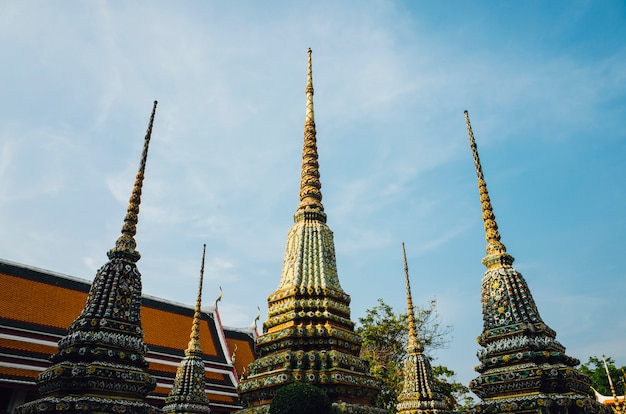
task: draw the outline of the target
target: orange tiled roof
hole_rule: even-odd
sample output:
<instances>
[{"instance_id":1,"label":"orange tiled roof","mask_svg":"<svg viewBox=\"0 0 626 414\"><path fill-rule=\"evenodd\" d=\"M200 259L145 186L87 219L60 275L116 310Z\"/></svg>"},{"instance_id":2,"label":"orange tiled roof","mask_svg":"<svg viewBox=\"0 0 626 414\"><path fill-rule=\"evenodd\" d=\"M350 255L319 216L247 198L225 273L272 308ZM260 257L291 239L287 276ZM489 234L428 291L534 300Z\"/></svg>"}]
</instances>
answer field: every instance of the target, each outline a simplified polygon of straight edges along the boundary
<instances>
[{"instance_id":1,"label":"orange tiled roof","mask_svg":"<svg viewBox=\"0 0 626 414\"><path fill-rule=\"evenodd\" d=\"M36 375L50 365L47 358L58 350L56 344L67 328L81 312L85 304L90 282L72 278L50 272L0 260L0 387L24 382L34 389ZM149 371L157 378L157 387L150 397L151 403L160 406L171 389L175 373L189 340L193 318L193 308L149 297L143 297L142 324L145 335L144 341L150 350L146 356L150 364ZM212 404L212 412L231 412L239 407L236 389L239 373L253 360L253 337L237 330L223 330L216 310L203 311L200 337L206 368L207 395ZM237 350L234 368L229 359L236 343Z\"/></svg>"}]
</instances>

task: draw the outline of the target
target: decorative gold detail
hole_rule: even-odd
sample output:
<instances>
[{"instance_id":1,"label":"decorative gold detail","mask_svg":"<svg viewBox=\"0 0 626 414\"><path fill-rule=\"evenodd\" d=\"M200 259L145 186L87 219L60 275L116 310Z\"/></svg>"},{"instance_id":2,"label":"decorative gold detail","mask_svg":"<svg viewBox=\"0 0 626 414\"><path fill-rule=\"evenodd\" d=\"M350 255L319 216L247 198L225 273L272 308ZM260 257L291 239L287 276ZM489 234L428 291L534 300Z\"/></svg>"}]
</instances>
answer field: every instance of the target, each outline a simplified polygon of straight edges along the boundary
<instances>
[{"instance_id":1,"label":"decorative gold detail","mask_svg":"<svg viewBox=\"0 0 626 414\"><path fill-rule=\"evenodd\" d=\"M383 414L384 410L374 407L375 399L381 388L369 374L368 364L360 358L361 338L354 330L354 323L350 319L350 298L339 285L332 230L326 225L326 218L321 201L318 161L314 122L311 53L309 48L308 61L307 103L300 194L300 202L294 215L294 223L288 233L281 278L278 289L269 296L267 321L263 325L263 334L256 339L255 353L256 359L244 370L239 386L240 398L246 407L239 414L256 414L267 411L273 395L278 388L292 382L304 382L325 388L335 405L342 404L341 412Z\"/></svg>"},{"instance_id":2,"label":"decorative gold detail","mask_svg":"<svg viewBox=\"0 0 626 414\"><path fill-rule=\"evenodd\" d=\"M489 268L501 266L507 267L511 265L514 259L507 253L504 245L500 240L501 237L498 228L484 178L472 129L467 109L464 111L470 144L472 150L478 182L479 193L481 205L487 244L486 251L487 256L482 262Z\"/></svg>"},{"instance_id":3,"label":"decorative gold detail","mask_svg":"<svg viewBox=\"0 0 626 414\"><path fill-rule=\"evenodd\" d=\"M111 260L115 257L120 257L125 258L133 262L137 262L140 258L140 254L136 249L136 242L134 238L138 221L139 208L141 200L141 191L143 183L149 145L155 116L156 108L158 102L154 101L153 107L145 137L143 150L138 171L132 192L121 232L122 234L118 239L114 248L108 252L108 256Z\"/></svg>"},{"instance_id":4,"label":"decorative gold detail","mask_svg":"<svg viewBox=\"0 0 626 414\"><path fill-rule=\"evenodd\" d=\"M310 48L308 50L308 79L306 89L307 100L306 105L306 115L304 129L304 143L302 157L302 168L300 188L300 202L294 217L295 221L303 220L307 218L315 219L326 223L326 216L322 202L322 197L317 148L316 141L316 131L314 117L314 109L313 98L314 92L312 80L312 63L311 56L312 52Z\"/></svg>"},{"instance_id":5,"label":"decorative gold detail","mask_svg":"<svg viewBox=\"0 0 626 414\"><path fill-rule=\"evenodd\" d=\"M199 338L201 318L201 300L203 281L204 267L205 263L206 243L203 247L198 291L195 308L191 335L187 350L185 351L185 355L189 356L193 354L202 355L202 350L200 344Z\"/></svg>"},{"instance_id":6,"label":"decorative gold detail","mask_svg":"<svg viewBox=\"0 0 626 414\"><path fill-rule=\"evenodd\" d=\"M444 396L438 384L434 379L432 368L427 356L423 354L423 346L417 338L417 330L411 294L407 260L404 242L402 244L405 277L407 293L408 315L409 334L407 350L407 357L404 362L403 372L404 378L403 388L398 397L397 411L401 414L442 414L447 412Z\"/></svg>"},{"instance_id":7,"label":"decorative gold detail","mask_svg":"<svg viewBox=\"0 0 626 414\"><path fill-rule=\"evenodd\" d=\"M402 245L404 264L404 268L407 294L408 312L409 337L408 342L408 352L423 352L423 347L417 337L417 330L414 313L414 308L412 303L412 299L410 285L407 260L406 256L405 245L403 241Z\"/></svg>"},{"instance_id":8,"label":"decorative gold detail","mask_svg":"<svg viewBox=\"0 0 626 414\"><path fill-rule=\"evenodd\" d=\"M211 412L210 403L206 395L205 365L199 339L201 316L201 301L203 281L206 247L204 243L201 265L198 292L195 308L192 330L188 347L185 351L185 357L180 363L178 367L171 392L165 400L165 404L162 410L163 414L188 414L192 413L203 414L208 414Z\"/></svg>"},{"instance_id":9,"label":"decorative gold detail","mask_svg":"<svg viewBox=\"0 0 626 414\"><path fill-rule=\"evenodd\" d=\"M234 367L236 359L236 355L238 348L238 344L235 344L233 352L232 351L231 360Z\"/></svg>"},{"instance_id":10,"label":"decorative gold detail","mask_svg":"<svg viewBox=\"0 0 626 414\"><path fill-rule=\"evenodd\" d=\"M618 396L616 391L606 362L605 355L602 355L602 359L605 370L610 387L613 399L613 401L611 401L607 398L599 394L596 390L591 387L596 395L597 400L605 399L604 405L610 405L612 409L615 414L622 414L626 413L626 406L625 399L624 395ZM626 380L626 375L624 375L624 371L622 367L623 380Z\"/></svg>"}]
</instances>

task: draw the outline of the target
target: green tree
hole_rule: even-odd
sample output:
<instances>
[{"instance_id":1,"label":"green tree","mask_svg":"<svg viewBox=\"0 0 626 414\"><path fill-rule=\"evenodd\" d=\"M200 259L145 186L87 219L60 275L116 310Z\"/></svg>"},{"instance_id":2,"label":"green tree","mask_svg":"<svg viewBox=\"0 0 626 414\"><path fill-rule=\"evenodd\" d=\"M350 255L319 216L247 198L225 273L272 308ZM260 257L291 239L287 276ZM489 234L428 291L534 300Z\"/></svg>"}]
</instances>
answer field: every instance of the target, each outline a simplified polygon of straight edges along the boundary
<instances>
[{"instance_id":1,"label":"green tree","mask_svg":"<svg viewBox=\"0 0 626 414\"><path fill-rule=\"evenodd\" d=\"M612 396L612 392L610 386L603 360L595 356L591 356L587 362L580 367L580 371L590 377L592 383L592 387L604 396ZM626 391L624 387L624 375L623 373L626 369L625 365L620 368L616 367L615 362L611 357L605 358L615 391L619 395L624 395ZM593 393L590 389L590 393L593 394Z\"/></svg>"},{"instance_id":2,"label":"green tree","mask_svg":"<svg viewBox=\"0 0 626 414\"><path fill-rule=\"evenodd\" d=\"M386 304L382 299L378 299L378 304L367 310L364 317L359 318L359 325L356 330L363 340L361 356L370 363L370 373L380 382L382 390L377 400L377 406L387 409L391 414L396 412L395 406L403 385L403 372L402 368L407 355L408 325L406 313L395 313L392 307ZM426 355L434 350L446 347L449 343L450 326L442 325L436 307L436 300L431 300L426 307L415 306L415 317L419 339L424 346ZM449 397L448 402L450 409L459 410L474 404L468 388L455 381L454 371L444 366L434 366L433 371L435 377Z\"/></svg>"},{"instance_id":3,"label":"green tree","mask_svg":"<svg viewBox=\"0 0 626 414\"><path fill-rule=\"evenodd\" d=\"M475 403L469 388L456 380L454 371L444 366L439 365L437 366L433 366L433 373L435 377L435 380L439 382L441 388L447 397L446 400L447 407L449 411L464 412L473 407Z\"/></svg>"}]
</instances>

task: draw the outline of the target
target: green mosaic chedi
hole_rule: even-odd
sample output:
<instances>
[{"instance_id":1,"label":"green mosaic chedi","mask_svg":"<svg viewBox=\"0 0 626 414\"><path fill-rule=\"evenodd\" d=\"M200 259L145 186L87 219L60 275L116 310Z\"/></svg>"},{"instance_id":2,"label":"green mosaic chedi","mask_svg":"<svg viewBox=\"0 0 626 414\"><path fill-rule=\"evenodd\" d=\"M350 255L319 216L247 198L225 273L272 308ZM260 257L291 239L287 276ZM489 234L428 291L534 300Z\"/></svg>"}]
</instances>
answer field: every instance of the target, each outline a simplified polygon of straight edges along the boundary
<instances>
[{"instance_id":1,"label":"green mosaic chedi","mask_svg":"<svg viewBox=\"0 0 626 414\"><path fill-rule=\"evenodd\" d=\"M476 369L481 375L470 382L470 389L483 400L473 408L473 413L561 413L565 414L584 413L607 413L611 411L588 396L591 381L575 367L579 364L578 360L565 354L565 347L556 340L556 333L543 322L524 278L511 266L514 260L500 240L500 236L493 212L468 115L466 110L465 116L478 179L478 185L487 244L486 255L482 262L488 268L482 281L482 295L483 333L477 338L481 347L477 353L480 363Z\"/></svg>"},{"instance_id":2,"label":"green mosaic chedi","mask_svg":"<svg viewBox=\"0 0 626 414\"><path fill-rule=\"evenodd\" d=\"M354 324L350 319L350 297L341 288L337 273L333 237L333 233L327 225L322 199L314 118L311 52L309 48L308 55L308 80L306 90L307 97L299 204L294 215L294 224L288 234L281 279L278 289L268 297L268 319L263 327L264 333L258 339L256 353L257 359L249 365L246 376L240 383L241 400L248 406L240 413L266 413L274 393L280 387L293 382L306 382L320 387L330 397L335 412L356 413L386 413L373 405L380 388L369 374L368 363L359 357L361 339L354 331Z\"/></svg>"},{"instance_id":3,"label":"green mosaic chedi","mask_svg":"<svg viewBox=\"0 0 626 414\"><path fill-rule=\"evenodd\" d=\"M147 348L143 341L143 331L141 325L141 276L136 264L140 257L134 237L136 233L143 180L157 102L155 101L145 139L141 161L120 236L114 248L108 252L109 261L99 269L91 286L84 309L68 329L66 335L59 342L59 352L51 356L52 365L38 376L37 383L41 398L16 408L16 413L23 414L40 413L138 413L145 414L160 413L159 409L146 403L144 398L156 387L156 380L147 371L148 364L145 358Z\"/></svg>"}]
</instances>

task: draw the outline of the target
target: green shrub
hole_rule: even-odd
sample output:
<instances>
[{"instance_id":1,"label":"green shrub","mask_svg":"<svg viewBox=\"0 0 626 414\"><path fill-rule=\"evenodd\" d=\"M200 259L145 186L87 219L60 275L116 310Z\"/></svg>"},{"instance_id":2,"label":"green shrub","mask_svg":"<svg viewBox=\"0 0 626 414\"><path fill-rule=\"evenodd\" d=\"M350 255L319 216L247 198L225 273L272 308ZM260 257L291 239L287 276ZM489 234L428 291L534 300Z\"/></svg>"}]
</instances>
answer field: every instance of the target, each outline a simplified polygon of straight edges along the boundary
<instances>
[{"instance_id":1,"label":"green shrub","mask_svg":"<svg viewBox=\"0 0 626 414\"><path fill-rule=\"evenodd\" d=\"M271 403L269 411L270 414L331 414L331 403L329 398L323 390L313 385L301 382L297 382L282 387L277 390Z\"/></svg>"}]
</instances>

